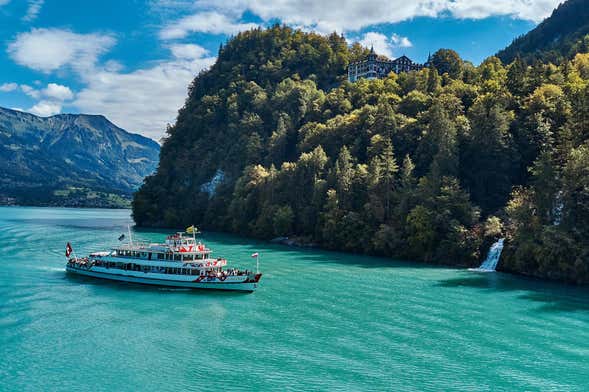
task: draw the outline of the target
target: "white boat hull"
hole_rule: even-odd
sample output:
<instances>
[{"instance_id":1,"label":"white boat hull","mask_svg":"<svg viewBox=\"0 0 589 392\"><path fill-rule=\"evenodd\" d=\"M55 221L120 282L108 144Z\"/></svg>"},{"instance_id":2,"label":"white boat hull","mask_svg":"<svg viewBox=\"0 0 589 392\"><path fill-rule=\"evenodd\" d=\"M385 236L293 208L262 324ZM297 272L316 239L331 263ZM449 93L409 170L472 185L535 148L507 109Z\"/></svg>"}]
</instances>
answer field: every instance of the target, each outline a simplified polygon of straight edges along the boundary
<instances>
[{"instance_id":1,"label":"white boat hull","mask_svg":"<svg viewBox=\"0 0 589 392\"><path fill-rule=\"evenodd\" d=\"M72 267L68 265L66 271L72 273L95 278L141 284L169 287L175 287L197 289L205 289L224 290L253 292L257 287L257 282L245 281L221 281L217 280L211 281L203 281L197 282L194 276L177 276L182 279L184 280L170 279L169 275L164 278L149 275L161 275L159 274L149 274L140 272L128 271L128 273L111 273L112 269L108 272L99 270L106 270L103 268L91 268L89 269Z\"/></svg>"}]
</instances>

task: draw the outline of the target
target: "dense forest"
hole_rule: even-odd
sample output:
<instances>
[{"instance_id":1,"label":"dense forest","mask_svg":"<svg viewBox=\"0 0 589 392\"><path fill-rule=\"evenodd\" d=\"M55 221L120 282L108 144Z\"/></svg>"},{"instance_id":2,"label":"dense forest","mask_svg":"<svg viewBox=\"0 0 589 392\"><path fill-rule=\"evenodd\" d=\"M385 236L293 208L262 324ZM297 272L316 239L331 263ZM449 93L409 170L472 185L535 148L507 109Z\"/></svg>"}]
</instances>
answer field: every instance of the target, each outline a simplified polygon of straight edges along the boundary
<instances>
[{"instance_id":1,"label":"dense forest","mask_svg":"<svg viewBox=\"0 0 589 392\"><path fill-rule=\"evenodd\" d=\"M515 39L511 45L501 51L496 55L505 63L511 63L518 56L527 64L532 64L536 61L558 63L572 59L577 53L589 51L589 0L569 0L559 5L553 12L551 16L542 22L535 28L526 34Z\"/></svg>"},{"instance_id":2,"label":"dense forest","mask_svg":"<svg viewBox=\"0 0 589 392\"><path fill-rule=\"evenodd\" d=\"M537 62L531 67L518 58L508 65L491 56L478 67L463 61L452 49L435 52L431 67L378 80L346 82L346 64L363 57L367 50L356 44L350 47L336 33L326 37L279 26L240 33L220 49L216 65L196 77L175 125L168 128L157 173L147 178L133 200L133 216L139 226L185 227L193 223L207 229L222 230L267 239L279 236L296 236L299 240L333 249L456 265L478 265L492 242L505 236L506 245L500 268L520 273L579 283L589 283L589 54L580 54L558 65Z\"/></svg>"}]
</instances>

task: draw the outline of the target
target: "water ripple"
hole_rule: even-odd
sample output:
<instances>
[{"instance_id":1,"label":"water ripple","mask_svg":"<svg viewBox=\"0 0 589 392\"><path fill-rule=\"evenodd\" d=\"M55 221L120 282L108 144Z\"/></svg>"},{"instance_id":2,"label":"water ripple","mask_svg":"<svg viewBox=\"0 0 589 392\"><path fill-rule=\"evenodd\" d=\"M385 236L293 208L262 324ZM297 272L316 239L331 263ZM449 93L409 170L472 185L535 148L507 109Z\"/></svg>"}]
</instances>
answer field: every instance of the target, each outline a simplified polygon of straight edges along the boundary
<instances>
[{"instance_id":1,"label":"water ripple","mask_svg":"<svg viewBox=\"0 0 589 392\"><path fill-rule=\"evenodd\" d=\"M129 220L129 211L25 208L0 208L0 344L0 389L25 391L48 390L199 390L375 391L392 390L415 391L463 390L492 391L530 390L583 391L589 383L589 296L586 290L527 280L501 274L474 275L460 270L421 266L389 260L327 252L292 249L220 234L205 234L205 239L214 250L245 268L253 268L250 253L261 251L264 276L259 290L253 295L161 289L65 276L63 249L68 240L80 255L112 245ZM149 240L161 239L162 232L141 231L138 235Z\"/></svg>"}]
</instances>

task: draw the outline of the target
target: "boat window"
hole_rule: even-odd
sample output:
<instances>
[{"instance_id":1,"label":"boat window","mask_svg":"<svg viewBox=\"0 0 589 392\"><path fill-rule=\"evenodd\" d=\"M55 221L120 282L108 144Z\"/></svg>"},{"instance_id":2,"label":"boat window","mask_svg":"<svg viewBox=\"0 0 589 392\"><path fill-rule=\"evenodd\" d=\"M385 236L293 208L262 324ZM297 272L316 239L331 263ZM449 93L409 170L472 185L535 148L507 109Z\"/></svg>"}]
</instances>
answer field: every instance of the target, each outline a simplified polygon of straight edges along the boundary
<instances>
[{"instance_id":1,"label":"boat window","mask_svg":"<svg viewBox=\"0 0 589 392\"><path fill-rule=\"evenodd\" d=\"M174 260L179 261L181 261L181 255L179 254L175 254L174 256Z\"/></svg>"},{"instance_id":2,"label":"boat window","mask_svg":"<svg viewBox=\"0 0 589 392\"><path fill-rule=\"evenodd\" d=\"M165 258L165 255L160 253L158 253L157 256L158 260L161 260Z\"/></svg>"}]
</instances>

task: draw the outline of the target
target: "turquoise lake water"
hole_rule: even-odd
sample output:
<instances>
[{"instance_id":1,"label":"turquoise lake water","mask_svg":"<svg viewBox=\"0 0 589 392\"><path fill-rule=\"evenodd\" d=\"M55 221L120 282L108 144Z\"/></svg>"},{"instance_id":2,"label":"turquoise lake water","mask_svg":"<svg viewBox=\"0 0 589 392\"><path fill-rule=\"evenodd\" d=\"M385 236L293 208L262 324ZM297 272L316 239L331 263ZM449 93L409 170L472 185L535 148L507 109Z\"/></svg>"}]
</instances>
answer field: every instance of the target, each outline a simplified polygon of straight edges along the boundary
<instances>
[{"instance_id":1,"label":"turquoise lake water","mask_svg":"<svg viewBox=\"0 0 589 392\"><path fill-rule=\"evenodd\" d=\"M464 391L586 391L589 387L589 290L495 273L483 274L368 257L311 250L300 250L214 233L204 233L203 238L218 255L243 268L254 268L251 252L260 251L263 276L259 290L252 294L221 292L172 290L67 276L64 271L64 246L70 240L78 256L114 245L130 220L128 210L24 208L0 208L0 391L115 391L248 390L417 391L459 390ZM151 240L163 240L164 232L137 232L135 236Z\"/></svg>"}]
</instances>

